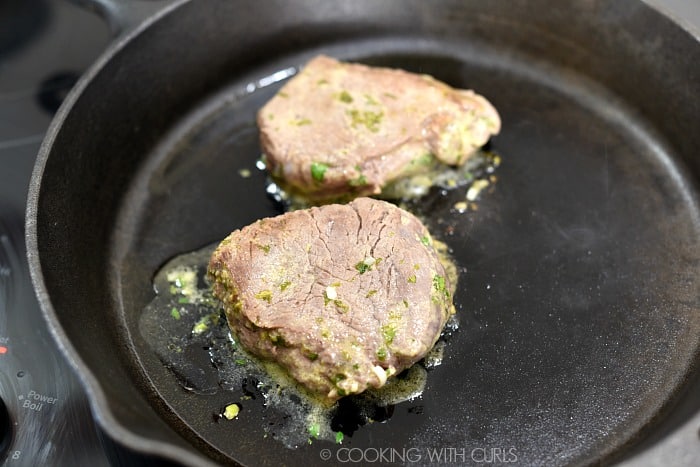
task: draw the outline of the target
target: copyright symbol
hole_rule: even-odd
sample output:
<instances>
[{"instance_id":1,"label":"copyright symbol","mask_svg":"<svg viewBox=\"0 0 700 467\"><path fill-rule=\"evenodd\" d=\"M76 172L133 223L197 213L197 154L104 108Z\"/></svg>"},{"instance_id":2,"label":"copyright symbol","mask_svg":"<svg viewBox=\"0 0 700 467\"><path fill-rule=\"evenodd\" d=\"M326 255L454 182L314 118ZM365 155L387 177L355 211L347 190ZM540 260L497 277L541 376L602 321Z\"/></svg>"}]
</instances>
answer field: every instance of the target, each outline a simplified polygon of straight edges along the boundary
<instances>
[{"instance_id":1,"label":"copyright symbol","mask_svg":"<svg viewBox=\"0 0 700 467\"><path fill-rule=\"evenodd\" d=\"M331 458L332 454L331 450L329 449L322 449L319 454L320 458L324 461L328 461Z\"/></svg>"}]
</instances>

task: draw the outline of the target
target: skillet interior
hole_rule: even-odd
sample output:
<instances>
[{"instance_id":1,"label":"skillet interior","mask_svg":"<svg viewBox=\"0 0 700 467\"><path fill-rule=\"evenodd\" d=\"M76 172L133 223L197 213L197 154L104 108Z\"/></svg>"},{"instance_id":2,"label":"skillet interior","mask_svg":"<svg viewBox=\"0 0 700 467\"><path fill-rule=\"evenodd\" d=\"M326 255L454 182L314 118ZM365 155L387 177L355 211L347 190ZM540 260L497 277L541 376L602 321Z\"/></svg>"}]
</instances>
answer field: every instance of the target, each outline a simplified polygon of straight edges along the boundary
<instances>
[{"instance_id":1,"label":"skillet interior","mask_svg":"<svg viewBox=\"0 0 700 467\"><path fill-rule=\"evenodd\" d=\"M263 409L251 403L248 415L232 424L212 423L212 416L232 395L199 396L183 391L149 349L138 331L138 313L152 296L151 276L168 258L222 238L230 230L277 211L264 194L262 175L241 179L238 168L251 168L259 154L253 120L254 112L277 88L273 85L248 93L246 86L323 51L339 57L429 73L456 86L473 88L490 98L502 114L505 126L492 147L504 157L494 188L482 194L478 211L458 215L450 211L458 193L423 205L437 234L453 247L458 264L466 267L458 294L462 326L448 343L446 363L430 373L424 398L398 407L388 423L365 426L348 439L349 447L444 448L514 449L521 463L583 463L608 457L628 443L667 405L696 361L700 328L697 267L700 228L697 201L697 111L699 46L693 39L639 2L580 2L533 13L532 2L445 2L439 10L416 2L365 2L329 6L328 2L300 2L283 15L285 4L213 2L209 11L184 4L119 49L86 86L61 125L53 130L36 207L36 232L44 283L56 315L48 314L79 366L99 380L98 419L119 439L122 426L137 435L203 451L218 460L236 460L245 464L317 463L321 442L290 452L263 435Z\"/></svg>"}]
</instances>

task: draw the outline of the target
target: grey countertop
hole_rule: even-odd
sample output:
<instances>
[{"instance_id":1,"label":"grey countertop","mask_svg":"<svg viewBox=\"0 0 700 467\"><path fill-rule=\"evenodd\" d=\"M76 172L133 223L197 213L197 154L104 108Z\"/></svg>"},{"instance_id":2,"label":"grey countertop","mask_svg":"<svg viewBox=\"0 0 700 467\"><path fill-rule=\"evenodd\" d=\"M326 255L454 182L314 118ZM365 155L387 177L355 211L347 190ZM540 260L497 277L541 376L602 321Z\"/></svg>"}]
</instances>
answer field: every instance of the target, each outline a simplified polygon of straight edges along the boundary
<instances>
[{"instance_id":1,"label":"grey countertop","mask_svg":"<svg viewBox=\"0 0 700 467\"><path fill-rule=\"evenodd\" d=\"M697 35L700 35L700 0L644 0L649 4L655 6L692 31Z\"/></svg>"}]
</instances>

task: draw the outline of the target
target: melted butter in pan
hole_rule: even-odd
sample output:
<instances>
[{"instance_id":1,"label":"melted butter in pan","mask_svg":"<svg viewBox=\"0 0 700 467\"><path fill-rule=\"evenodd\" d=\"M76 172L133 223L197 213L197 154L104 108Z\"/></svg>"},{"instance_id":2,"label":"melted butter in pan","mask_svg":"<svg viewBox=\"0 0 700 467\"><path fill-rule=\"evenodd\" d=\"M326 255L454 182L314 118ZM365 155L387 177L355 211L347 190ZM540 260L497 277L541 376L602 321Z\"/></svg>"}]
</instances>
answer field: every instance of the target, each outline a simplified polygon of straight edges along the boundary
<instances>
[{"instance_id":1,"label":"melted butter in pan","mask_svg":"<svg viewBox=\"0 0 700 467\"><path fill-rule=\"evenodd\" d=\"M228 390L237 401L237 408L250 404L264 404L266 409L283 413L287 422L283 427L268 432L288 448L295 448L317 438L340 442L344 435L350 435L366 423L389 420L396 405L422 396L430 368L439 365L442 358L444 342L440 341L425 359L390 380L380 390L369 390L359 395L344 398L328 407L299 387L274 363L261 361L241 348L229 328L221 305L213 296L206 275L207 265L216 245L210 246L176 257L163 266L154 279L155 298L143 309L139 324L141 334L166 367L171 370L184 389L200 394L209 395ZM445 328L454 331L457 325L456 317Z\"/></svg>"}]
</instances>

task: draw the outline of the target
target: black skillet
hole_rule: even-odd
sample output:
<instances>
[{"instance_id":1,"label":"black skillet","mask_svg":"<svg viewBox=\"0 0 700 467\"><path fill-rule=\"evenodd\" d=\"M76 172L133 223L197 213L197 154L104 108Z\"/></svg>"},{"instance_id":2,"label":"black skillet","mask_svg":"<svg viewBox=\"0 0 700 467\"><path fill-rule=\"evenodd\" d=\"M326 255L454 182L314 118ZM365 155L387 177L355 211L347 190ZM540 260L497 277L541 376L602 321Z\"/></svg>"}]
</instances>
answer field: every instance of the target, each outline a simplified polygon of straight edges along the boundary
<instances>
[{"instance_id":1,"label":"black skillet","mask_svg":"<svg viewBox=\"0 0 700 467\"><path fill-rule=\"evenodd\" d=\"M516 460L520 464L583 464L618 460L671 406L698 362L700 327L700 211L697 204L700 175L700 45L698 39L644 3L636 0L356 1L213 1L177 1L121 37L82 79L59 112L42 147L31 185L27 224L30 266L39 299L54 335L83 380L99 423L116 440L140 452L188 464L237 462L250 465L319 465L322 453L332 457L324 465L342 463L340 448L355 448L355 459L381 448L410 449L426 464L429 449L456 449L456 461ZM423 397L394 407L390 420L360 427L339 446L322 441L290 451L264 432L270 416L260 404L249 404L236 422L216 423L213 415L236 394L221 390L207 397L186 391L145 342L137 327L141 309L153 297L152 275L169 258L223 238L230 230L280 211L264 192L264 175L253 168L259 152L253 115L280 86L275 71L295 69L320 51L344 59L429 73L455 86L473 88L490 99L501 112L504 127L491 146L503 159L495 184L481 193L477 210L459 214L452 207L465 191L430 197L421 205L435 234L450 244L463 271L456 299L462 326L447 343L445 363L430 372ZM241 178L238 169L254 169L251 178Z\"/></svg>"}]
</instances>

